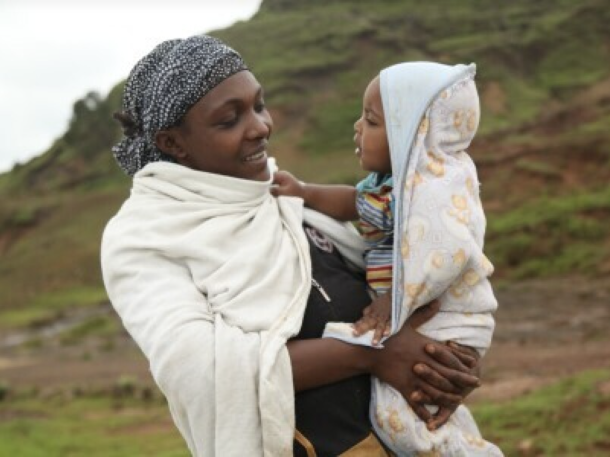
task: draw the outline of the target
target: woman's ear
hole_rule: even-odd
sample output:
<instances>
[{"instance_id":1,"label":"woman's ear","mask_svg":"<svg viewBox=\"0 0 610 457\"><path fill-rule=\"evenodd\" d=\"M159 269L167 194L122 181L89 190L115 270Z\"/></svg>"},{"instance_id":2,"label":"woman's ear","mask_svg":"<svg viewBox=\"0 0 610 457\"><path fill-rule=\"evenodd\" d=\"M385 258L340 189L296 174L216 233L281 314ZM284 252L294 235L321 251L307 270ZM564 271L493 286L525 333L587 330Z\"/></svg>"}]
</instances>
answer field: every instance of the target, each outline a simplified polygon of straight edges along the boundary
<instances>
[{"instance_id":1,"label":"woman's ear","mask_svg":"<svg viewBox=\"0 0 610 457\"><path fill-rule=\"evenodd\" d=\"M185 159L188 155L182 143L179 133L175 129L159 130L155 135L155 144L161 151L179 161Z\"/></svg>"}]
</instances>

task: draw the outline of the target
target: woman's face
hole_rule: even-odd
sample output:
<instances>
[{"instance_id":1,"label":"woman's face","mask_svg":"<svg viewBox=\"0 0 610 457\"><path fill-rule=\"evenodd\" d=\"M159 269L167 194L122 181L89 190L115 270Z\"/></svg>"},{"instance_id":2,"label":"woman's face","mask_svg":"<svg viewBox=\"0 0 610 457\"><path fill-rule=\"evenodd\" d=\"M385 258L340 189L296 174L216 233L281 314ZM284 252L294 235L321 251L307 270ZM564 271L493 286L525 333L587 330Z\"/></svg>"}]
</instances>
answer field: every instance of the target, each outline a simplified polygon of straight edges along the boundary
<instances>
[{"instance_id":1,"label":"woman's face","mask_svg":"<svg viewBox=\"0 0 610 457\"><path fill-rule=\"evenodd\" d=\"M159 132L156 137L158 147L175 158L181 164L197 170L250 180L264 181L270 179L270 175L267 164L267 145L272 129L273 123L271 117L264 104L262 88L250 71L241 71L223 81L191 107L178 127Z\"/></svg>"},{"instance_id":2,"label":"woman's face","mask_svg":"<svg viewBox=\"0 0 610 457\"><path fill-rule=\"evenodd\" d=\"M380 91L379 77L377 75L366 88L363 99L363 111L360 118L355 122L354 126L355 132L354 141L356 145L356 154L359 158L361 166L366 171L382 173L392 173L389 147L387 137Z\"/></svg>"}]
</instances>

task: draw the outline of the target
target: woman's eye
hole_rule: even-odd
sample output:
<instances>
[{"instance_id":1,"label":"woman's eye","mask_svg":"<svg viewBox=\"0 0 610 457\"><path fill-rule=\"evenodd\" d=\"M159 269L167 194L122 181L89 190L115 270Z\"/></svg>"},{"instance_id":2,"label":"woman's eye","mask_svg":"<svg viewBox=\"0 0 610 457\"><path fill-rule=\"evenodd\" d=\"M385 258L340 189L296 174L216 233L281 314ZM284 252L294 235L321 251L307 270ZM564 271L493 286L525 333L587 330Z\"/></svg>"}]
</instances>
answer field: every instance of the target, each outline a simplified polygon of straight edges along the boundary
<instances>
[{"instance_id":1,"label":"woman's eye","mask_svg":"<svg viewBox=\"0 0 610 457\"><path fill-rule=\"evenodd\" d=\"M375 126L378 124L372 120L368 118L365 118L365 121L368 125Z\"/></svg>"},{"instance_id":2,"label":"woman's eye","mask_svg":"<svg viewBox=\"0 0 610 457\"><path fill-rule=\"evenodd\" d=\"M234 117L220 121L218 124L219 126L224 127L226 128L231 127L237 124L238 118L239 117L235 116Z\"/></svg>"}]
</instances>

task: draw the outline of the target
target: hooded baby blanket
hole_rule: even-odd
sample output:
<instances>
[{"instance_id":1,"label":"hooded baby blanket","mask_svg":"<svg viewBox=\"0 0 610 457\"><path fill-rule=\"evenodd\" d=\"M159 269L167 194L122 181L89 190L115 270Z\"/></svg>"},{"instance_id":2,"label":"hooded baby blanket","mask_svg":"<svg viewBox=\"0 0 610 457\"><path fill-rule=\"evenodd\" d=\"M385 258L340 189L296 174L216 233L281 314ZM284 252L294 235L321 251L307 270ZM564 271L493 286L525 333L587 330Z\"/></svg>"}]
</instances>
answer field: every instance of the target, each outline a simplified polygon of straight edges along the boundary
<instances>
[{"instance_id":1,"label":"hooded baby blanket","mask_svg":"<svg viewBox=\"0 0 610 457\"><path fill-rule=\"evenodd\" d=\"M394 208L394 237L392 271L392 334L401 328L410 314L434 299L440 299L441 309L435 317L418 329L423 334L439 341L452 341L475 348L482 354L489 348L494 327L493 313L497 306L488 278L494 269L482 250L486 222L479 196L479 184L475 167L466 150L475 134L479 120L479 101L474 82L475 66L457 65L453 66L424 62L398 64L383 70L380 75L381 94L392 165ZM438 430L431 433L396 390L374 378L371 418L377 432L391 449L400 456L416 456L426 452L433 452L445 456L503 455L497 447L483 440L468 410L463 405L453 414L449 422ZM372 332L354 338L349 324L327 324L325 335L361 344L370 344Z\"/></svg>"}]
</instances>

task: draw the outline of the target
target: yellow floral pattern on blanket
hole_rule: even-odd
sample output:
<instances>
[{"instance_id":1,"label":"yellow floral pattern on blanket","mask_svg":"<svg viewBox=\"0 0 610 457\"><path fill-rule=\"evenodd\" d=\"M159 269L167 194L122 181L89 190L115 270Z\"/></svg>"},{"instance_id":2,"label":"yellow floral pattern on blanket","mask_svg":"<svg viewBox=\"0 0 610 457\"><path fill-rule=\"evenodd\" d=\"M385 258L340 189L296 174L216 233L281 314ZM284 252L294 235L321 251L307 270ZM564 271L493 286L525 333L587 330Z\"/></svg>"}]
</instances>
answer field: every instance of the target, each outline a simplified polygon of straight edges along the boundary
<instances>
[{"instance_id":1,"label":"yellow floral pattern on blanket","mask_svg":"<svg viewBox=\"0 0 610 457\"><path fill-rule=\"evenodd\" d=\"M474 164L465 151L473 137L479 122L478 99L473 81L466 80L443 91L432 104L420 123L411 153L417 160L404 180L404 190L409 196L404 212L408 217L399 244L403 267L402 288L404 292L400 326L411 312L435 298L441 301L441 310L434 318L419 329L421 333L440 341L452 340L476 348L482 353L488 348L493 328L492 313L497 305L488 279L494 268L482 251L486 222L479 196L479 184ZM484 440L467 408L460 406L446 425L431 433L398 392L374 378L375 411L374 416L382 438L400 451L398 455L433 456L502 456L501 451L494 445Z\"/></svg>"}]
</instances>

